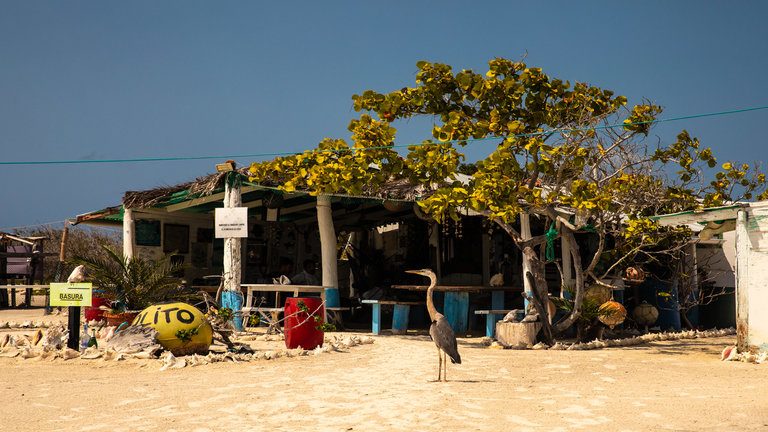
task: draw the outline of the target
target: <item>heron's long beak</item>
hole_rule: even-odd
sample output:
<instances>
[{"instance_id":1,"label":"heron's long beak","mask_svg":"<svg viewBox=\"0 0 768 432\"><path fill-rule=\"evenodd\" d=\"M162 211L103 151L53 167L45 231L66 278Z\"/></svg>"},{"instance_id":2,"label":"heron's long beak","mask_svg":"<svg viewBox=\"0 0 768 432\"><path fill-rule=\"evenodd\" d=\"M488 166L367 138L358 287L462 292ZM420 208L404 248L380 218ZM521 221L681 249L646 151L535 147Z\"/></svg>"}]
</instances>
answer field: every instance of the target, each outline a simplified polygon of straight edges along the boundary
<instances>
[{"instance_id":1,"label":"heron's long beak","mask_svg":"<svg viewBox=\"0 0 768 432\"><path fill-rule=\"evenodd\" d=\"M405 270L406 273L415 274L419 274L421 273L417 270Z\"/></svg>"}]
</instances>

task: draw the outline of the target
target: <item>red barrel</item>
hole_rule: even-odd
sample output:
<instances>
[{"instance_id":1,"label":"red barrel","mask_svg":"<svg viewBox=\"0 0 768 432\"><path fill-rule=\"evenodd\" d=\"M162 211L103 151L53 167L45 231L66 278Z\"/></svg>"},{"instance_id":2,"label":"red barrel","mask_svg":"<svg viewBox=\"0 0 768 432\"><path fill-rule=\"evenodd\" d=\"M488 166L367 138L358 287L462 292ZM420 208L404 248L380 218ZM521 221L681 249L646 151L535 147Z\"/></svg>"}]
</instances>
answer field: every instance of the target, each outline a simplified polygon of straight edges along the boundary
<instances>
[{"instance_id":1,"label":"red barrel","mask_svg":"<svg viewBox=\"0 0 768 432\"><path fill-rule=\"evenodd\" d=\"M307 297L290 297L286 299L284 310L284 329L286 348L291 349L300 347L307 350L313 349L323 344L324 332L318 328L324 321L324 309L321 298ZM302 311L302 304L305 306L307 311Z\"/></svg>"},{"instance_id":2,"label":"red barrel","mask_svg":"<svg viewBox=\"0 0 768 432\"><path fill-rule=\"evenodd\" d=\"M104 298L93 296L92 301L91 307L84 307L84 314L86 322L94 320L99 321L103 319L103 315L104 311L98 308L101 306L107 306L110 304L110 300Z\"/></svg>"}]
</instances>

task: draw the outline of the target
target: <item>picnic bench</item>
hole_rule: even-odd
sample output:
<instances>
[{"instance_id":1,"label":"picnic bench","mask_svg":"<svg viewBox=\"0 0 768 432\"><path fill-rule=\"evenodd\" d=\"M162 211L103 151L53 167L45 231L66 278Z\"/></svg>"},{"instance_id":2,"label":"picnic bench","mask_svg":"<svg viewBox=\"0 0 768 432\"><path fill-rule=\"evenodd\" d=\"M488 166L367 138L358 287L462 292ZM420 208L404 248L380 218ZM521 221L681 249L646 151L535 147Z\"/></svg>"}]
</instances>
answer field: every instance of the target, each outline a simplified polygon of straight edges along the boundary
<instances>
[{"instance_id":1,"label":"picnic bench","mask_svg":"<svg viewBox=\"0 0 768 432\"><path fill-rule=\"evenodd\" d=\"M378 335L381 333L381 309L382 305L390 306L394 306L394 310L392 324L392 332L395 334L403 334L407 331L410 306L417 305L423 305L424 302L403 301L395 300L362 300L361 303L372 305L372 333Z\"/></svg>"},{"instance_id":2,"label":"picnic bench","mask_svg":"<svg viewBox=\"0 0 768 432\"><path fill-rule=\"evenodd\" d=\"M491 293L491 303L490 308L493 310L501 310L504 306L504 296L505 292L521 292L523 288L510 286L459 285L436 285L435 291L445 293L443 309L443 314L449 322L455 333L460 334L468 331L469 317L469 293ZM392 285L391 289L414 291L427 292L428 286L424 285Z\"/></svg>"}]
</instances>

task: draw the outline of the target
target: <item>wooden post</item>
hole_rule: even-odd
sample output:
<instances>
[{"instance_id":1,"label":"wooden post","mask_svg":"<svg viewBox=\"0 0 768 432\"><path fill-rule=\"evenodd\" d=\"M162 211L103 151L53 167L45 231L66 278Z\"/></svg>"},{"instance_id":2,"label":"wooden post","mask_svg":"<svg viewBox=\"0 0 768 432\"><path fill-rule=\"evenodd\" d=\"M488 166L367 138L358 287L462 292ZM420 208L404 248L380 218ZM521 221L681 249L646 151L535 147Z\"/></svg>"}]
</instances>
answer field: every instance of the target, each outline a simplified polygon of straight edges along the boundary
<instances>
[{"instance_id":1,"label":"wooden post","mask_svg":"<svg viewBox=\"0 0 768 432\"><path fill-rule=\"evenodd\" d=\"M134 236L134 218L132 209L124 208L123 221L123 256L126 258L131 259L135 256L134 243L135 243Z\"/></svg>"},{"instance_id":2,"label":"wooden post","mask_svg":"<svg viewBox=\"0 0 768 432\"><path fill-rule=\"evenodd\" d=\"M224 242L223 271L223 281L222 306L231 308L235 313L234 325L236 330L243 331L243 325L240 313L242 306L241 286L242 266L242 247L241 238L237 237L225 237ZM225 192L222 205L226 208L233 208L242 207L241 187L237 171L230 171L226 174L225 187Z\"/></svg>"},{"instance_id":3,"label":"wooden post","mask_svg":"<svg viewBox=\"0 0 768 432\"><path fill-rule=\"evenodd\" d=\"M529 280L525 275L529 272L531 272L531 266L530 259L524 254L522 254L522 268L524 292L532 297L534 288ZM528 240L532 238L530 223L530 215L527 213L520 213L520 222L521 236L523 240ZM529 304L527 297L524 301L524 306L527 311Z\"/></svg>"},{"instance_id":4,"label":"wooden post","mask_svg":"<svg viewBox=\"0 0 768 432\"><path fill-rule=\"evenodd\" d=\"M332 217L331 197L327 195L318 195L316 204L318 225L321 245L322 277L322 284L325 288L326 294L326 307L336 307L340 306L339 302L338 289L337 250L337 242L335 230Z\"/></svg>"},{"instance_id":5,"label":"wooden post","mask_svg":"<svg viewBox=\"0 0 768 432\"><path fill-rule=\"evenodd\" d=\"M749 306L748 302L749 280L749 269L750 241L748 232L747 209L740 209L737 214L736 223L736 235L735 239L736 247L736 272L735 276L736 294L736 318L737 340L737 349L742 352L747 351L749 346Z\"/></svg>"}]
</instances>

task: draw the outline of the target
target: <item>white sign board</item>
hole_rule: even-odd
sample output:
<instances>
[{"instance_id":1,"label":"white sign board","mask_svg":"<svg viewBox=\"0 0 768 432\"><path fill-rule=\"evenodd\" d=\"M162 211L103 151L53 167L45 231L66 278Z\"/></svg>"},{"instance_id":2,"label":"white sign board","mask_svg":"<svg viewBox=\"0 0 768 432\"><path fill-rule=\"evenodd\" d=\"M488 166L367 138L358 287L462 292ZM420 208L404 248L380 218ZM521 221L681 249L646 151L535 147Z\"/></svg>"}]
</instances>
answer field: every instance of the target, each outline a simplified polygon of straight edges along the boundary
<instances>
[{"instance_id":1,"label":"white sign board","mask_svg":"<svg viewBox=\"0 0 768 432\"><path fill-rule=\"evenodd\" d=\"M215 208L215 238L248 238L248 208L244 207L236 208Z\"/></svg>"}]
</instances>

